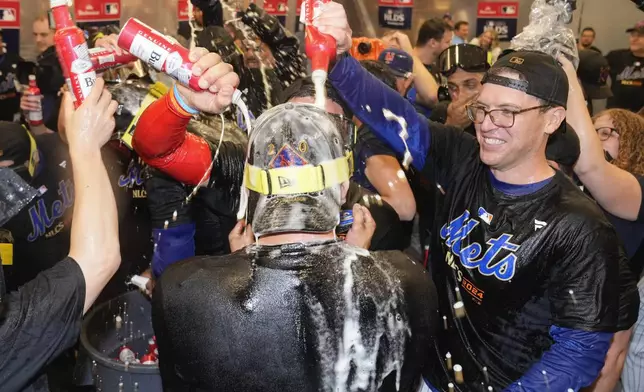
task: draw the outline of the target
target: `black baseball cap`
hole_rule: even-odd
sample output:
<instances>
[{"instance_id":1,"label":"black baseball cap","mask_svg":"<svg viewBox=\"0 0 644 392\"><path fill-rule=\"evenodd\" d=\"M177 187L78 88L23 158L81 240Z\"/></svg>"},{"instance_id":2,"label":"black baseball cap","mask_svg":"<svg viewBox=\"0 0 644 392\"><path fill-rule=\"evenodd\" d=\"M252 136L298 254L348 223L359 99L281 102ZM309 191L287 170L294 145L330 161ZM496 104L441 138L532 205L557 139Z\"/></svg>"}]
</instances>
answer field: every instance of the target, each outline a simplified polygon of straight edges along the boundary
<instances>
[{"instance_id":1,"label":"black baseball cap","mask_svg":"<svg viewBox=\"0 0 644 392\"><path fill-rule=\"evenodd\" d=\"M542 52L522 50L516 50L508 53L498 59L483 78L481 84L491 83L522 91L529 95L539 98L550 104L566 108L567 103L569 86L567 77L561 65L551 56ZM522 75L525 80L518 80L492 74L493 69L508 68L516 71Z\"/></svg>"},{"instance_id":2,"label":"black baseball cap","mask_svg":"<svg viewBox=\"0 0 644 392\"><path fill-rule=\"evenodd\" d=\"M546 159L557 163L561 165L570 167L574 165L578 159L580 154L580 141L574 129L568 124L562 123L565 126L561 127L549 136L546 148Z\"/></svg>"},{"instance_id":3,"label":"black baseball cap","mask_svg":"<svg viewBox=\"0 0 644 392\"><path fill-rule=\"evenodd\" d=\"M490 67L488 60L487 52L479 46L468 44L459 44L457 45L453 45L444 50L439 56L438 60L439 70L444 76L448 76L455 72L459 68L467 72L486 72Z\"/></svg>"},{"instance_id":4,"label":"black baseball cap","mask_svg":"<svg viewBox=\"0 0 644 392\"><path fill-rule=\"evenodd\" d=\"M9 122L0 122L0 161L14 161L14 165L22 165L30 159L31 150L30 139L27 133L28 131L20 124Z\"/></svg>"},{"instance_id":5,"label":"black baseball cap","mask_svg":"<svg viewBox=\"0 0 644 392\"><path fill-rule=\"evenodd\" d=\"M581 82L588 99L605 99L613 96L612 92L607 83L610 69L608 62L602 55L594 50L587 49L579 51L579 66L577 70L577 75Z\"/></svg>"}]
</instances>

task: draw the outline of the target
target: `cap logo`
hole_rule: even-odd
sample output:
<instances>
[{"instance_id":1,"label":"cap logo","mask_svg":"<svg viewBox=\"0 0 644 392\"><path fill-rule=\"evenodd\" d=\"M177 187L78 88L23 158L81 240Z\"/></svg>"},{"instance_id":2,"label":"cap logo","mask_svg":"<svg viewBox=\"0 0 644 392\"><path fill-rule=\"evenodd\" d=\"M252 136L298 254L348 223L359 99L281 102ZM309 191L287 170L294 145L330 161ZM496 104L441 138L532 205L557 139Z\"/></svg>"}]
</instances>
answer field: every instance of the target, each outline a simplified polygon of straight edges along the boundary
<instances>
[{"instance_id":1,"label":"cap logo","mask_svg":"<svg viewBox=\"0 0 644 392\"><path fill-rule=\"evenodd\" d=\"M278 168L296 166L303 166L308 164L308 161L298 154L296 150L289 145L285 143L273 158L269 164L269 168Z\"/></svg>"},{"instance_id":2,"label":"cap logo","mask_svg":"<svg viewBox=\"0 0 644 392\"><path fill-rule=\"evenodd\" d=\"M291 186L291 182L290 179L286 178L287 177L278 176L278 179L280 188L284 188L289 187Z\"/></svg>"},{"instance_id":3,"label":"cap logo","mask_svg":"<svg viewBox=\"0 0 644 392\"><path fill-rule=\"evenodd\" d=\"M600 73L598 83L604 85L602 84L606 84L610 73L610 68L605 66L604 66L600 68Z\"/></svg>"},{"instance_id":4,"label":"cap logo","mask_svg":"<svg viewBox=\"0 0 644 392\"><path fill-rule=\"evenodd\" d=\"M517 57L513 57L511 58L510 58L509 62L512 63L520 65L524 63L525 60L523 58Z\"/></svg>"},{"instance_id":5,"label":"cap logo","mask_svg":"<svg viewBox=\"0 0 644 392\"><path fill-rule=\"evenodd\" d=\"M387 52L385 55L385 63L389 64L394 61L395 57L395 53L393 52Z\"/></svg>"}]
</instances>

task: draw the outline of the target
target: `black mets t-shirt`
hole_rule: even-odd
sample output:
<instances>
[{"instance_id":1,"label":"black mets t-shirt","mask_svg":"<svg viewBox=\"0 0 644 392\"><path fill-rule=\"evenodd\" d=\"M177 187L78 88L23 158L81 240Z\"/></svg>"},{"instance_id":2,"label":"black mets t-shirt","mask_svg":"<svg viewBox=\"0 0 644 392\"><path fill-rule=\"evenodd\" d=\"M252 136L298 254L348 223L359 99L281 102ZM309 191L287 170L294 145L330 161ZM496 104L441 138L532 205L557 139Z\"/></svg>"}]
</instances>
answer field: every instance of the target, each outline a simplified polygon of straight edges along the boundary
<instances>
[{"instance_id":1,"label":"black mets t-shirt","mask_svg":"<svg viewBox=\"0 0 644 392\"><path fill-rule=\"evenodd\" d=\"M446 316L446 326L436 343L437 366L426 377L434 385L446 385L448 381L444 361L445 353L450 352L454 363L462 365L466 384L478 388L485 378L480 369L487 367L491 385L498 391L516 380L541 358L553 343L548 331L551 326L580 330L611 332L628 328L636 321L639 302L635 283L614 230L595 203L584 195L564 174L558 172L538 190L522 196L511 196L493 187L490 169L480 161L478 144L472 136L454 128L431 122L431 144L429 154L434 164L429 170L439 170L445 179L445 206L436 214L432 269L440 300L441 316Z\"/></svg>"},{"instance_id":2,"label":"black mets t-shirt","mask_svg":"<svg viewBox=\"0 0 644 392\"><path fill-rule=\"evenodd\" d=\"M40 161L31 184L40 193L14 217L1 227L2 241L12 244L13 258L9 266L5 260L4 271L8 290L15 290L21 285L34 278L38 273L51 267L68 255L69 250L72 214L75 197L72 176L72 167L67 147L61 140L58 134L45 134L35 137Z\"/></svg>"},{"instance_id":3,"label":"black mets t-shirt","mask_svg":"<svg viewBox=\"0 0 644 392\"><path fill-rule=\"evenodd\" d=\"M76 261L68 257L51 268L39 274L18 291L12 292L4 297L0 309L0 390L6 391L43 392L48 391L46 379L43 375L43 369L62 353L74 345L80 333L86 290L83 274Z\"/></svg>"}]
</instances>

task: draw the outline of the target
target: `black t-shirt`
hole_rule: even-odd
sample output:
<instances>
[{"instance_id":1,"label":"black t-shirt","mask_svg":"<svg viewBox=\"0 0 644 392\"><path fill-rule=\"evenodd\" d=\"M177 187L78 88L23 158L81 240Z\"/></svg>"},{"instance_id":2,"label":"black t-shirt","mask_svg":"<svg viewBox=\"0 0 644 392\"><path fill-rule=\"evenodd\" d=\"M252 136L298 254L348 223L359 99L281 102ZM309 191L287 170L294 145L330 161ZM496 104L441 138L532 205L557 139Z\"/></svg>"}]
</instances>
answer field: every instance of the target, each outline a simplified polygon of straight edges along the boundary
<instances>
[{"instance_id":1,"label":"black t-shirt","mask_svg":"<svg viewBox=\"0 0 644 392\"><path fill-rule=\"evenodd\" d=\"M72 178L72 166L67 147L56 133L35 136L40 162L30 186L39 191L39 195L2 227L3 237L13 243L13 265L3 266L8 290L13 291L23 284L35 278L38 273L52 267L69 253L71 223L74 200L74 190Z\"/></svg>"},{"instance_id":2,"label":"black t-shirt","mask_svg":"<svg viewBox=\"0 0 644 392\"><path fill-rule=\"evenodd\" d=\"M644 57L637 57L628 49L611 51L606 57L609 64L612 83L612 89L614 96L608 99L607 104L607 108L621 108L636 112L640 110L644 105Z\"/></svg>"},{"instance_id":3,"label":"black t-shirt","mask_svg":"<svg viewBox=\"0 0 644 392\"><path fill-rule=\"evenodd\" d=\"M150 266L153 247L151 232L151 220L147 203L147 196L142 172L145 165L135 154L128 150L121 150L109 145L102 149L102 157L108 173L116 201L119 223L119 236L121 256L121 263L119 268L107 285L96 302L98 304L106 300L111 299L129 290L125 283L133 275L142 273Z\"/></svg>"},{"instance_id":4,"label":"black t-shirt","mask_svg":"<svg viewBox=\"0 0 644 392\"><path fill-rule=\"evenodd\" d=\"M85 282L81 269L73 259L68 257L51 268L39 274L18 291L9 293L4 299L0 311L0 383L2 391L43 392L48 391L46 380L42 375L42 370L60 354L74 345L80 333L85 297Z\"/></svg>"},{"instance_id":5,"label":"black t-shirt","mask_svg":"<svg viewBox=\"0 0 644 392\"><path fill-rule=\"evenodd\" d=\"M11 53L0 55L0 121L18 122L20 115L20 97L16 89L15 84L17 80L18 68L21 59L18 55Z\"/></svg>"},{"instance_id":6,"label":"black t-shirt","mask_svg":"<svg viewBox=\"0 0 644 392\"><path fill-rule=\"evenodd\" d=\"M416 391L422 369L427 367L428 349L436 324L436 294L428 274L400 252L368 252L341 242L330 241L320 243L252 246L230 255L215 257L195 257L170 266L157 283L153 297L153 324L159 348L160 369L165 391L310 392L323 390ZM399 376L400 388L395 387Z\"/></svg>"},{"instance_id":7,"label":"black t-shirt","mask_svg":"<svg viewBox=\"0 0 644 392\"><path fill-rule=\"evenodd\" d=\"M562 172L557 172L548 183L532 193L516 196L508 195L493 187L490 169L480 161L478 144L474 138L458 129L431 123L431 145L429 155L435 164L427 170L442 170L446 180L444 208L437 212L434 237L432 273L440 296L441 315L447 316L448 327L437 340L437 358L442 359L446 352L451 352L454 363L462 364L467 386L478 389L485 378L480 369L487 367L491 385L496 389L503 389L529 369L553 343L548 331L551 326L589 331L614 331L628 328L636 321L639 302L636 287L614 229L594 202L588 198ZM447 374L441 364L426 376L435 385L447 385ZM453 307L460 300L463 304L465 313L462 318L456 317Z\"/></svg>"}]
</instances>

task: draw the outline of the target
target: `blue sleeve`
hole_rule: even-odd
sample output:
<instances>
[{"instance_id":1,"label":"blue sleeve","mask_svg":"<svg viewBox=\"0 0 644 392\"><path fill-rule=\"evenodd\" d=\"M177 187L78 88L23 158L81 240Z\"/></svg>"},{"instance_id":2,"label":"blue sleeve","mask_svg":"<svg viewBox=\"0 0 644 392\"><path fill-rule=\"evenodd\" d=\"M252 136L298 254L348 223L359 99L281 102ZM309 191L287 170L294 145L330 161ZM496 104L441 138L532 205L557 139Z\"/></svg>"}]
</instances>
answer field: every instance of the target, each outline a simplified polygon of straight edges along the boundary
<instances>
[{"instance_id":1,"label":"blue sleeve","mask_svg":"<svg viewBox=\"0 0 644 392\"><path fill-rule=\"evenodd\" d=\"M401 129L397 122L388 121L384 116L382 109L386 108L396 115L406 120L408 136L407 144L413 160L411 164L419 170L424 167L430 144L430 138L429 125L427 119L417 113L413 106L406 99L373 76L360 65L358 61L349 56L343 56L338 61L329 75L329 80L354 113L361 121L369 126L377 136L391 146L397 155L403 155L405 151L405 146L399 135Z\"/></svg>"},{"instance_id":2,"label":"blue sleeve","mask_svg":"<svg viewBox=\"0 0 644 392\"><path fill-rule=\"evenodd\" d=\"M510 385L505 391L510 392L565 391L571 389L576 391L593 383L599 375L604 365L606 355L614 333L600 332L589 332L552 326L549 332L555 342L548 351L544 353L540 361L534 365L516 382Z\"/></svg>"},{"instance_id":3,"label":"blue sleeve","mask_svg":"<svg viewBox=\"0 0 644 392\"><path fill-rule=\"evenodd\" d=\"M155 278L158 278L168 266L172 264L195 255L195 243L194 239L195 231L195 224L193 223L179 225L165 229L153 229L154 251L152 262L152 268Z\"/></svg>"}]
</instances>

